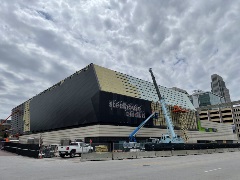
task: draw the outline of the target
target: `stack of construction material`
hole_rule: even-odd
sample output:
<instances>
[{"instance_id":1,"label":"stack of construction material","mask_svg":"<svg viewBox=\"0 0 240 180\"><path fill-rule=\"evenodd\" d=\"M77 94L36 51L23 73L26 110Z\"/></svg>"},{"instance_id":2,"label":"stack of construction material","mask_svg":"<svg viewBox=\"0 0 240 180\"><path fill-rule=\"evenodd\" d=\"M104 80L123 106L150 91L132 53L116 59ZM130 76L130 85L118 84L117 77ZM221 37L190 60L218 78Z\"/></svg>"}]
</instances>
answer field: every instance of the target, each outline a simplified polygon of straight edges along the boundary
<instances>
[{"instance_id":1,"label":"stack of construction material","mask_svg":"<svg viewBox=\"0 0 240 180\"><path fill-rule=\"evenodd\" d=\"M108 147L105 145L97 145L99 146L95 146L95 152L108 152Z\"/></svg>"}]
</instances>

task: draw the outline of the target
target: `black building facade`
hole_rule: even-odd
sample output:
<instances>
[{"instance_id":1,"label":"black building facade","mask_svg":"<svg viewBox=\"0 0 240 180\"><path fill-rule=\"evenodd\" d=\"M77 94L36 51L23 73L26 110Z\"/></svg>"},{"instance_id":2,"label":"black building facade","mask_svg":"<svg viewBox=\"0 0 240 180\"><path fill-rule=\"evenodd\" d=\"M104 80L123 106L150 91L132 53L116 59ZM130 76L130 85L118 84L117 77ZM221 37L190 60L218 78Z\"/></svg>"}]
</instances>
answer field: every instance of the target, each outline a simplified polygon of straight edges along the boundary
<instances>
[{"instance_id":1,"label":"black building facade","mask_svg":"<svg viewBox=\"0 0 240 180\"><path fill-rule=\"evenodd\" d=\"M91 64L90 65L79 71L48 89L44 91L20 105L14 108L12 111L20 110L20 112L12 117L14 129L15 133L34 132L42 132L77 127L99 124L108 125L133 126L136 127L152 113L151 105L152 101L149 99L150 95L155 98L155 91L146 98L141 97L140 87L135 86L131 84L131 81L126 78L118 76L119 73ZM150 127L154 127L153 118L145 126ZM194 120L190 127L193 129L197 126Z\"/></svg>"}]
</instances>

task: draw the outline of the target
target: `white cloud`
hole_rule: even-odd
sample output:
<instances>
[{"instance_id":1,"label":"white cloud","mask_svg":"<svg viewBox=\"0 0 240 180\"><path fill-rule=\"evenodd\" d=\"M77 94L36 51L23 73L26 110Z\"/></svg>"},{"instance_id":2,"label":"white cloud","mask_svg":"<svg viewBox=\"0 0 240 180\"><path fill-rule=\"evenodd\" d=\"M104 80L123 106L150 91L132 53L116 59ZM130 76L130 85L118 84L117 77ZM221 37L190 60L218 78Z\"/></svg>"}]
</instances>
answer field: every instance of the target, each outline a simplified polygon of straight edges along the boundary
<instances>
[{"instance_id":1,"label":"white cloud","mask_svg":"<svg viewBox=\"0 0 240 180\"><path fill-rule=\"evenodd\" d=\"M101 0L75 1L44 0L38 1L30 1L16 0L11 2L0 0L1 4L0 11L0 73L1 77L0 86L0 107L1 118L8 117L12 108L23 102L92 62L96 64L140 78L151 81L148 68L152 67L159 84L168 87L176 86L185 89L190 92L195 89L210 90L210 75L216 73L223 77L230 92L232 100L240 100L239 84L240 76L239 70L240 64L240 54L239 47L240 37L239 30L240 4L236 1L209 1L205 0L199 1L162 1L154 0L150 2L145 0L129 1L105 1Z\"/></svg>"}]
</instances>

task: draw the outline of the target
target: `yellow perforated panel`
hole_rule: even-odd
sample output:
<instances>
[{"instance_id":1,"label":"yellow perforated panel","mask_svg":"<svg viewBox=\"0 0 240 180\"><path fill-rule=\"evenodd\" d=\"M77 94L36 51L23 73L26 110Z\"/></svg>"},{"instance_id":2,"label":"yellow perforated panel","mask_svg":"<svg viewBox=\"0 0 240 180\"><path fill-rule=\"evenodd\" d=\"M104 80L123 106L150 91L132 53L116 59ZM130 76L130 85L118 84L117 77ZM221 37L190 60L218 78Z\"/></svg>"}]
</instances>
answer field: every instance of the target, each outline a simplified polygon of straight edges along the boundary
<instances>
[{"instance_id":1,"label":"yellow perforated panel","mask_svg":"<svg viewBox=\"0 0 240 180\"><path fill-rule=\"evenodd\" d=\"M30 101L31 100L25 102L24 114L23 115L24 127L23 132L30 131L30 110L29 112L30 105Z\"/></svg>"},{"instance_id":2,"label":"yellow perforated panel","mask_svg":"<svg viewBox=\"0 0 240 180\"><path fill-rule=\"evenodd\" d=\"M94 65L94 67L98 80L101 92L102 91L110 92L114 93L128 96L133 97L139 98L140 97L140 93L137 91L137 87L136 87L130 83L127 76L121 73L116 72L112 70L98 66L99 65Z\"/></svg>"}]
</instances>

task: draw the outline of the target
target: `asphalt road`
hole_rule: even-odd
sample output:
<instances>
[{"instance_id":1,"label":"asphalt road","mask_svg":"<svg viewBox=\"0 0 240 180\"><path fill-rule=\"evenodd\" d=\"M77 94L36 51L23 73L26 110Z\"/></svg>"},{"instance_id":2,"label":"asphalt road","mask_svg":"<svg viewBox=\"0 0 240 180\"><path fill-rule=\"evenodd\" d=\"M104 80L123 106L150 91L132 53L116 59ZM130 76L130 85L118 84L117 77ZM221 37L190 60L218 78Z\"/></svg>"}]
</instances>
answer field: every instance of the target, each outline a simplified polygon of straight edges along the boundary
<instances>
[{"instance_id":1,"label":"asphalt road","mask_svg":"<svg viewBox=\"0 0 240 180\"><path fill-rule=\"evenodd\" d=\"M19 156L6 156L5 152L0 151L0 176L0 180L45 180L49 179L52 180L73 180L77 179L84 180L102 180L100 179L107 180L109 179L114 180L131 180L135 179L140 180L142 179L147 180L212 180L240 180L240 175L239 171L240 163L240 152L234 152L210 154L198 155L150 158L127 160L101 161L96 161L80 162L80 157L70 158L66 158L36 159ZM5 154L5 156L1 155L3 153Z\"/></svg>"},{"instance_id":2,"label":"asphalt road","mask_svg":"<svg viewBox=\"0 0 240 180\"><path fill-rule=\"evenodd\" d=\"M7 152L2 150L0 150L0 163L1 161L1 156L18 156L16 154ZM0 178L0 180L1 180L1 179Z\"/></svg>"}]
</instances>

